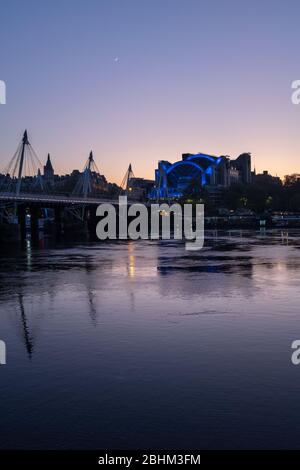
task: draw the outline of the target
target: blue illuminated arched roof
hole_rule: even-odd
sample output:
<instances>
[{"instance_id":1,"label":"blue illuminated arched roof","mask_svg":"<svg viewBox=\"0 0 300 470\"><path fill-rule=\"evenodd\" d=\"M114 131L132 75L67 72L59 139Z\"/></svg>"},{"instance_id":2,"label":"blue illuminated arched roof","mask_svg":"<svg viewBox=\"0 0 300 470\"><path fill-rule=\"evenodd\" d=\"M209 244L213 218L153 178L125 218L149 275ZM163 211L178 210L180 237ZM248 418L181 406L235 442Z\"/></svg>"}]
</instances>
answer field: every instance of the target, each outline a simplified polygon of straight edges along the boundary
<instances>
[{"instance_id":1,"label":"blue illuminated arched roof","mask_svg":"<svg viewBox=\"0 0 300 470\"><path fill-rule=\"evenodd\" d=\"M197 170L198 171L204 171L202 167L198 164L197 163L185 160L180 161L176 162L167 169L167 174L171 173L172 172L178 167L187 166L187 167L191 167Z\"/></svg>"},{"instance_id":2,"label":"blue illuminated arched roof","mask_svg":"<svg viewBox=\"0 0 300 470\"><path fill-rule=\"evenodd\" d=\"M176 187L179 181L186 180L186 179L191 181L197 178L201 178L203 180L204 171L197 163L189 161L183 160L184 161L179 161L175 163L170 167L166 171L168 183L171 187Z\"/></svg>"},{"instance_id":3,"label":"blue illuminated arched roof","mask_svg":"<svg viewBox=\"0 0 300 470\"><path fill-rule=\"evenodd\" d=\"M206 159L213 163L216 163L216 160L218 160L218 157L216 157L209 155L201 153L197 153L199 154L192 154L187 157L186 160L192 160L197 158L201 158Z\"/></svg>"},{"instance_id":4,"label":"blue illuminated arched roof","mask_svg":"<svg viewBox=\"0 0 300 470\"><path fill-rule=\"evenodd\" d=\"M175 188L180 184L181 186L199 178L203 186L210 180L207 180L208 176L213 174L213 168L219 165L222 160L222 157L216 157L200 153L197 154L188 155L182 160L181 160L172 164L164 161L160 163L165 172L168 186Z\"/></svg>"},{"instance_id":5,"label":"blue illuminated arched roof","mask_svg":"<svg viewBox=\"0 0 300 470\"><path fill-rule=\"evenodd\" d=\"M204 169L208 169L209 167L218 165L222 159L221 157L216 157L205 154L199 153L197 154L190 155L184 159L186 160L184 161L192 161L196 163Z\"/></svg>"}]
</instances>

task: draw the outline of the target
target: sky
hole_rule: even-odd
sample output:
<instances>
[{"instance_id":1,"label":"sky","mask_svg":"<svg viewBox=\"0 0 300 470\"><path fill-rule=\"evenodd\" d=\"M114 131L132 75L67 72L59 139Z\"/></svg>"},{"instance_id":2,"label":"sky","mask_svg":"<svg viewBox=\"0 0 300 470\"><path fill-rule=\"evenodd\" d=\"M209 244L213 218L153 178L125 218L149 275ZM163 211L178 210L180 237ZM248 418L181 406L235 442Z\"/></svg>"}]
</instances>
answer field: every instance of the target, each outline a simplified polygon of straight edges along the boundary
<instances>
[{"instance_id":1,"label":"sky","mask_svg":"<svg viewBox=\"0 0 300 470\"><path fill-rule=\"evenodd\" d=\"M300 107L291 102L291 83L300 78L299 44L300 40L300 1L166 0L19 0L0 0L0 79L7 83L7 103L0 106L0 170L6 168L26 127L32 144L42 163L50 151L55 172L59 174L68 173L73 169L82 169L90 151L94 153L96 164L109 181L120 183L130 162L136 177L153 178L158 160L165 159L173 162L181 158L181 154L202 152L214 155L229 155L233 158L244 152L250 152L257 172L267 170L282 177L286 174L300 171Z\"/></svg>"}]
</instances>

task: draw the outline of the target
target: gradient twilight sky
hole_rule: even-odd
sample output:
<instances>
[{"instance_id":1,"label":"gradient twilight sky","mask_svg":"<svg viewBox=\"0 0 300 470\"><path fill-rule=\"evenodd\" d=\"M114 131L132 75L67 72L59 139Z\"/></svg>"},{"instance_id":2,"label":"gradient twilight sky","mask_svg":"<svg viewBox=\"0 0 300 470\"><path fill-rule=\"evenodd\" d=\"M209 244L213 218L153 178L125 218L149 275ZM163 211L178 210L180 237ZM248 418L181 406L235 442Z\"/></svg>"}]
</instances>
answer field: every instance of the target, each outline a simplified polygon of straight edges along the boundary
<instances>
[{"instance_id":1,"label":"gradient twilight sky","mask_svg":"<svg viewBox=\"0 0 300 470\"><path fill-rule=\"evenodd\" d=\"M291 82L300 78L300 1L166 0L25 0L0 0L0 78L7 83L7 105L0 105L0 165L1 171L13 155L24 129L28 129L33 146L43 163L50 152L56 173L65 173L76 167L81 170L92 148L98 168L111 181L120 182L130 161L136 176L154 178L154 169L161 158L176 162L184 152L201 152L235 157L246 151L251 151L257 172L266 169L281 176L300 171L300 107L291 103Z\"/></svg>"}]
</instances>

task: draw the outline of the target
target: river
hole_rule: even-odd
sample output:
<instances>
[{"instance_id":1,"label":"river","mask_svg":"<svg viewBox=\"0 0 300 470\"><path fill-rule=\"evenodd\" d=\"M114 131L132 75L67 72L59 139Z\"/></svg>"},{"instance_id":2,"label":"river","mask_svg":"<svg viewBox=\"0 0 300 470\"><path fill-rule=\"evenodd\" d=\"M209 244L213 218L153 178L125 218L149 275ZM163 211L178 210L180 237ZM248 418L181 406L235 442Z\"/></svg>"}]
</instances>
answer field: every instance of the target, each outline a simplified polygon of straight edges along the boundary
<instances>
[{"instance_id":1,"label":"river","mask_svg":"<svg viewBox=\"0 0 300 470\"><path fill-rule=\"evenodd\" d=\"M2 248L0 256L0 338L6 342L8 363L0 366L1 401L0 406L1 448L38 449L194 449L300 448L300 367L291 363L291 342L300 337L300 230L246 231L234 230L230 232L207 232L204 249L198 252L185 251L184 243L174 241L145 241L63 245L44 244L38 250L28 243L22 248Z\"/></svg>"}]
</instances>

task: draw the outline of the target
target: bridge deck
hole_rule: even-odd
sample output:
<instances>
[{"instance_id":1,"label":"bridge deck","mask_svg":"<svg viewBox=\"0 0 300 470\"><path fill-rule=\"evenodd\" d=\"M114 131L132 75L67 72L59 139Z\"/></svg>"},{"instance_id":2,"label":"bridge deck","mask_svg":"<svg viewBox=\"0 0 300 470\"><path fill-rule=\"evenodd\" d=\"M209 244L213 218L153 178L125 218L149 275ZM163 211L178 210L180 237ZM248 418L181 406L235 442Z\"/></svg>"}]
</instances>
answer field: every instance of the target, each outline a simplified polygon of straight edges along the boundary
<instances>
[{"instance_id":1,"label":"bridge deck","mask_svg":"<svg viewBox=\"0 0 300 470\"><path fill-rule=\"evenodd\" d=\"M14 202L21 203L38 203L42 204L46 203L51 204L73 205L97 205L107 203L113 204L114 205L119 204L119 199L92 198L88 197L87 198L81 197L60 195L42 194L38 194L22 193L18 195L14 193L6 193L2 192L4 193L0 193L0 201ZM136 203L140 201L128 200L128 203Z\"/></svg>"}]
</instances>

